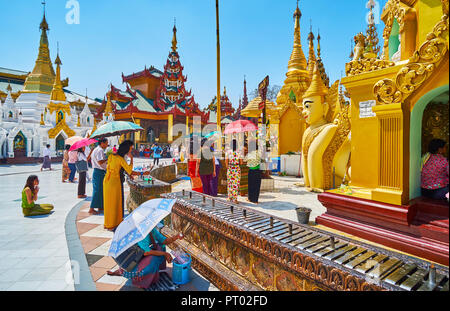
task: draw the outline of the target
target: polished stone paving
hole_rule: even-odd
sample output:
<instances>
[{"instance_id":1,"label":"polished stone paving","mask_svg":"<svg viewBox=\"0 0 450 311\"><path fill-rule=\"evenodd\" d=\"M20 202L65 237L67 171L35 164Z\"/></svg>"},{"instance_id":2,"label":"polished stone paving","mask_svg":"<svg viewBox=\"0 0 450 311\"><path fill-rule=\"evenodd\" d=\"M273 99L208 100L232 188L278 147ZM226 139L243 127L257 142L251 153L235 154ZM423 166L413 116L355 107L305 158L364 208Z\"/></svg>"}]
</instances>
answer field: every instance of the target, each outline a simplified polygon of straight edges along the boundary
<instances>
[{"instance_id":1,"label":"polished stone paving","mask_svg":"<svg viewBox=\"0 0 450 311\"><path fill-rule=\"evenodd\" d=\"M66 219L71 211L79 204L86 212L86 201L77 198L77 184L61 183L61 164L52 164L53 171L40 171L40 164L29 164L25 165L0 165L0 185L2 189L0 193L0 290L61 290L72 291L78 288L73 281L73 273L69 253L78 252L83 255L104 256L112 236L100 228L103 220L93 216L79 219L78 228L74 225L73 232L67 232ZM299 205L307 206L313 209L310 219L312 225L315 217L326 210L317 200L317 195L308 192L294 185L301 180L295 178L275 176L275 192L262 192L258 206L247 202L240 196L240 204L277 216L296 221L295 208ZM55 206L53 214L33 217L23 217L21 207L21 193L27 177L32 174L37 174L40 180L40 189L38 203L49 203ZM119 280L103 275L105 267L100 263L92 270L95 279L98 275L103 285L97 286L97 290L113 290L124 284L123 280ZM192 284L192 290L216 290L205 279L196 276L198 285ZM75 247L69 252L68 241L76 240L80 235L83 247ZM174 185L173 190L190 189L190 182L185 180ZM136 159L135 164L150 164L152 160ZM92 193L92 184L87 182L86 191L88 198ZM91 257L91 262L101 257Z\"/></svg>"}]
</instances>

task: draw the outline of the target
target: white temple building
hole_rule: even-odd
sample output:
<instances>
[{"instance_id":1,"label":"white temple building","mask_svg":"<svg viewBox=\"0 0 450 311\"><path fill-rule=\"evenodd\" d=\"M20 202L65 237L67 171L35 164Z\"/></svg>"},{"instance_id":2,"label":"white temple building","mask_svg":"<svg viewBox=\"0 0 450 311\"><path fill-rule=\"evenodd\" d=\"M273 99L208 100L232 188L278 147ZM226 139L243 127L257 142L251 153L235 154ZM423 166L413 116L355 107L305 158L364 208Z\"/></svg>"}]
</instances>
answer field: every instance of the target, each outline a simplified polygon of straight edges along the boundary
<instances>
[{"instance_id":1,"label":"white temple building","mask_svg":"<svg viewBox=\"0 0 450 311\"><path fill-rule=\"evenodd\" d=\"M44 13L43 19L40 25L41 34L38 57L32 72L28 73L2 68L0 68L0 158L4 162L30 162L42 156L44 147L49 143L54 157L62 155L65 139L74 136L88 137L97 126L94 114L96 110L102 103L79 95L64 88L68 85L68 79L61 80L61 60L58 54L55 60L56 72L53 67L50 57L47 33L49 29ZM6 94L6 97L2 103L2 95ZM7 84L6 90L2 88Z\"/></svg>"}]
</instances>

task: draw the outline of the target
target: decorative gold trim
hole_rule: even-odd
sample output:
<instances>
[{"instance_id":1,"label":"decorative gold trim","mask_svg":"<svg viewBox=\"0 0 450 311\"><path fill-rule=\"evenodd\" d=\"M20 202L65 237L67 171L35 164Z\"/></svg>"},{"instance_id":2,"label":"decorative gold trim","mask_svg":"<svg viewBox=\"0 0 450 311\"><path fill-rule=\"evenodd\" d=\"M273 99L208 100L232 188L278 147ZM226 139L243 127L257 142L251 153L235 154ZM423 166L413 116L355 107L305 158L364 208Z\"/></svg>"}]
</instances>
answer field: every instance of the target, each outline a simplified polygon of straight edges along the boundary
<instances>
[{"instance_id":1,"label":"decorative gold trim","mask_svg":"<svg viewBox=\"0 0 450 311\"><path fill-rule=\"evenodd\" d=\"M69 138L70 137L75 136L76 133L66 124L64 120L60 122L56 125L56 126L48 131L48 135L50 139L54 139L60 132L61 130L65 132Z\"/></svg>"},{"instance_id":2,"label":"decorative gold trim","mask_svg":"<svg viewBox=\"0 0 450 311\"><path fill-rule=\"evenodd\" d=\"M401 103L423 84L432 74L441 62L448 51L448 31L449 27L448 4L448 0L443 0L443 8L448 13L443 15L441 19L435 26L432 32L427 35L427 39L413 55L409 60L407 65L402 68L397 74L394 80L390 79L385 79L381 80L374 85L373 92L378 103L383 104ZM447 5L446 9L444 1Z\"/></svg>"}]
</instances>

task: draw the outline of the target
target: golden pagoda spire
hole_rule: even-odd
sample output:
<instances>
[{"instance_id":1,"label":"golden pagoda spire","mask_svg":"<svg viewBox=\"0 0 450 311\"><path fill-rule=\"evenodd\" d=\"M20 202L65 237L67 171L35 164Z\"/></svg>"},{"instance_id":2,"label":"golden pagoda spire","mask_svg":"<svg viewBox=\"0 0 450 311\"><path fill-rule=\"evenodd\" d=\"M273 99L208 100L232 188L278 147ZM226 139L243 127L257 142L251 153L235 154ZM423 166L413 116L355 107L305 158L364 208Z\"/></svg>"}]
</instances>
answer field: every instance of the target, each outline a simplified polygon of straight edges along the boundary
<instances>
[{"instance_id":1,"label":"golden pagoda spire","mask_svg":"<svg viewBox=\"0 0 450 311\"><path fill-rule=\"evenodd\" d=\"M224 98L226 95L226 86L224 86Z\"/></svg>"},{"instance_id":2,"label":"golden pagoda spire","mask_svg":"<svg viewBox=\"0 0 450 311\"><path fill-rule=\"evenodd\" d=\"M7 92L11 93L12 92L12 88L10 84L10 83L9 81L7 88L6 87Z\"/></svg>"},{"instance_id":3,"label":"golden pagoda spire","mask_svg":"<svg viewBox=\"0 0 450 311\"><path fill-rule=\"evenodd\" d=\"M60 67L62 64L61 60L59 56L59 42L58 45L58 49L57 56L55 60L56 68L56 74L55 79L51 93L50 101L66 101L66 97L64 92L63 89L60 72Z\"/></svg>"},{"instance_id":4,"label":"golden pagoda spire","mask_svg":"<svg viewBox=\"0 0 450 311\"><path fill-rule=\"evenodd\" d=\"M312 22L310 25L310 31L308 36L309 46L309 53L308 60L307 69L310 74L310 76L312 76L316 62L315 52L314 47L314 41L315 37L312 31Z\"/></svg>"},{"instance_id":5,"label":"golden pagoda spire","mask_svg":"<svg viewBox=\"0 0 450 311\"><path fill-rule=\"evenodd\" d=\"M292 53L289 61L288 66L289 71L297 69L298 70L305 70L307 66L307 62L304 54L302 48L301 41L300 24L300 20L302 15L300 10L298 6L298 0L297 1L297 7L294 13L295 26L294 33L294 44Z\"/></svg>"},{"instance_id":6,"label":"golden pagoda spire","mask_svg":"<svg viewBox=\"0 0 450 311\"><path fill-rule=\"evenodd\" d=\"M328 93L328 89L324 84L320 75L317 64L314 69L312 80L310 85L307 91L304 93L303 98L305 98L315 96L324 96Z\"/></svg>"},{"instance_id":7,"label":"golden pagoda spire","mask_svg":"<svg viewBox=\"0 0 450 311\"><path fill-rule=\"evenodd\" d=\"M177 51L177 41L176 34L177 30L176 25L176 18L174 21L173 33L172 46L172 51L175 52Z\"/></svg>"},{"instance_id":8,"label":"golden pagoda spire","mask_svg":"<svg viewBox=\"0 0 450 311\"><path fill-rule=\"evenodd\" d=\"M327 88L329 85L329 78L325 71L324 65L322 60L321 57L321 53L320 38L321 40L320 32L318 32L318 36L317 39L318 43L317 52L317 63L318 69L320 73L322 80L324 83Z\"/></svg>"},{"instance_id":9,"label":"golden pagoda spire","mask_svg":"<svg viewBox=\"0 0 450 311\"><path fill-rule=\"evenodd\" d=\"M286 74L287 77L281 90L277 97L277 103L281 105L289 103L291 90L294 93L296 98L300 99L310 84L311 78L307 70L307 61L302 49L300 31L300 19L302 15L298 5L298 0L297 1L297 6L294 15L295 28L294 31L294 42L293 49L288 65L288 70Z\"/></svg>"},{"instance_id":10,"label":"golden pagoda spire","mask_svg":"<svg viewBox=\"0 0 450 311\"><path fill-rule=\"evenodd\" d=\"M52 88L55 77L55 74L50 57L49 46L47 32L49 29L45 14L45 1L44 4L44 11L43 18L40 24L41 35L39 49L38 57L35 63L35 66L33 70L26 79L23 92L39 92L49 94L51 93Z\"/></svg>"}]
</instances>

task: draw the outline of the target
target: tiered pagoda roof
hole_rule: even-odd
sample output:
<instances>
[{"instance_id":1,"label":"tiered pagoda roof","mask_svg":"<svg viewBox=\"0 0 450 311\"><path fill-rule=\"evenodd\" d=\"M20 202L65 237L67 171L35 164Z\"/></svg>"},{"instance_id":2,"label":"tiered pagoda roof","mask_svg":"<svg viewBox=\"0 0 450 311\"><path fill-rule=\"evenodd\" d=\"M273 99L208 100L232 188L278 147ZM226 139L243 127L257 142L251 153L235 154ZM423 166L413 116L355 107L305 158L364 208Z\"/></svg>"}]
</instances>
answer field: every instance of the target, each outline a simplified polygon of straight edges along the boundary
<instances>
[{"instance_id":1,"label":"tiered pagoda roof","mask_svg":"<svg viewBox=\"0 0 450 311\"><path fill-rule=\"evenodd\" d=\"M228 97L226 93L226 87L224 87L224 92L222 96L221 94L221 115L224 116L229 116L234 114L235 113L235 109L233 107L231 102ZM217 96L215 96L212 100L212 101L208 107L207 110L216 112L217 110Z\"/></svg>"},{"instance_id":2,"label":"tiered pagoda roof","mask_svg":"<svg viewBox=\"0 0 450 311\"><path fill-rule=\"evenodd\" d=\"M154 114L163 115L172 114L175 116L179 115L192 116L200 116L205 120L206 116L200 109L191 92L185 89L185 84L187 77L183 75L183 67L179 59L179 55L177 51L176 28L174 25L173 32L172 46L164 68L163 72L152 66L149 68L145 67L142 71L128 75L122 74L122 80L126 85L126 90L124 91L112 85L108 94L110 94L113 110L116 115L126 113ZM106 105L104 101L96 116L98 119L102 117L102 113ZM148 88L139 87L144 83Z\"/></svg>"}]
</instances>

